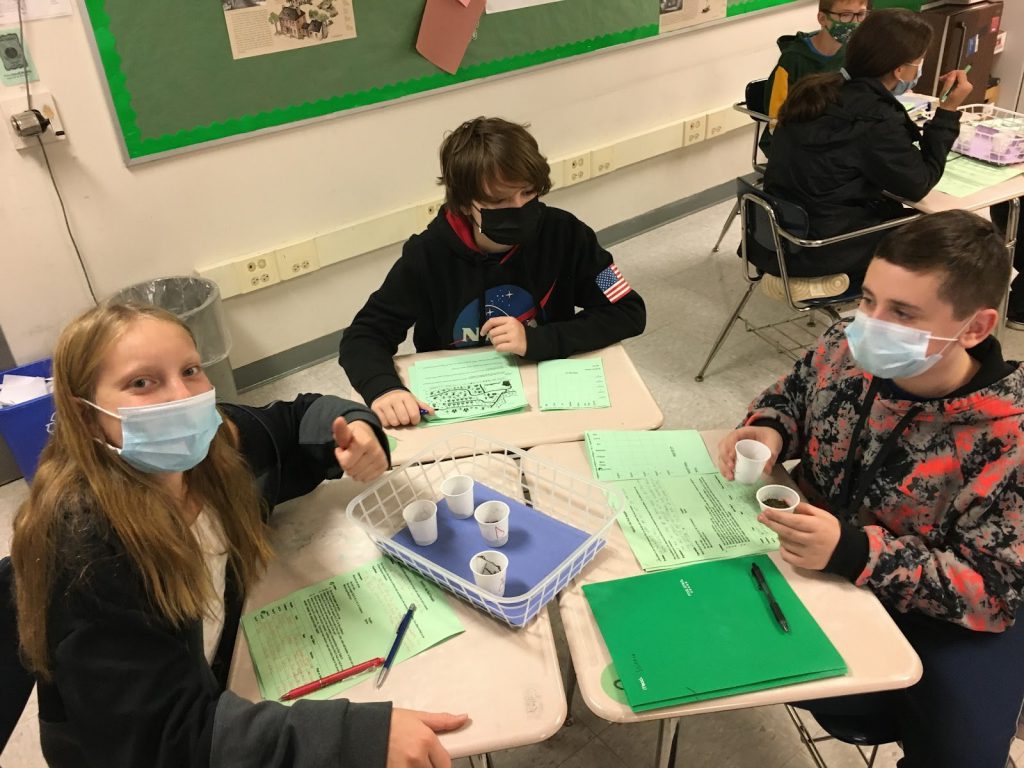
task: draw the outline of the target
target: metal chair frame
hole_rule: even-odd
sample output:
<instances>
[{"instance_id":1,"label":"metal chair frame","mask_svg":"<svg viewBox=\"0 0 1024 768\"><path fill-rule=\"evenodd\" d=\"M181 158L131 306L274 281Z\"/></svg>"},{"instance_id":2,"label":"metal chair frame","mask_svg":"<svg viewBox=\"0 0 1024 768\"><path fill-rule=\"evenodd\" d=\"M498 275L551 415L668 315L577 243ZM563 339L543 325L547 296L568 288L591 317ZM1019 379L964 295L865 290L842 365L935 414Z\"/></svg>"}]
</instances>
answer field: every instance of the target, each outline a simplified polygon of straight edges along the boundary
<instances>
[{"instance_id":1,"label":"metal chair frame","mask_svg":"<svg viewBox=\"0 0 1024 768\"><path fill-rule=\"evenodd\" d=\"M767 129L771 122L769 115L750 108L745 101L734 103L733 109L749 116L755 123L751 161L751 166L757 177L758 184L764 174L767 167L767 162L758 162L759 154L759 146L763 131ZM712 251L719 252L720 246L740 211L740 203L737 199L722 229L719 237Z\"/></svg>"},{"instance_id":2,"label":"metal chair frame","mask_svg":"<svg viewBox=\"0 0 1024 768\"><path fill-rule=\"evenodd\" d=\"M898 219L824 239L807 239L789 232L781 227L771 204L763 198L748 192L738 196L737 204L744 223L741 232L741 251L743 275L748 287L718 336L706 360L694 380L703 382L705 372L725 341L737 319L743 320L746 329L771 345L779 352L797 360L795 351L806 347L809 342L800 343L778 328L806 319L813 328L812 312L821 312L828 317L830 324L841 319L837 308L860 298L852 296L816 299L809 302L799 303L792 297L783 241L802 248L819 248L899 227L920 218L923 214ZM771 324L755 326L740 315L761 280L761 276L748 259L748 232L746 210L747 205L756 205L763 209L769 221L774 249L787 303L797 316ZM784 346L767 334L770 330L784 336L796 346Z\"/></svg>"},{"instance_id":3,"label":"metal chair frame","mask_svg":"<svg viewBox=\"0 0 1024 768\"><path fill-rule=\"evenodd\" d=\"M804 745L808 751L817 768L829 768L818 748L817 744L824 741L837 740L834 736L828 734L821 736L812 736L796 709L793 705L786 704L785 708L795 726ZM876 744L870 745L850 744L855 748L867 768L873 768L880 745ZM870 752L865 753L865 746L871 746Z\"/></svg>"}]
</instances>

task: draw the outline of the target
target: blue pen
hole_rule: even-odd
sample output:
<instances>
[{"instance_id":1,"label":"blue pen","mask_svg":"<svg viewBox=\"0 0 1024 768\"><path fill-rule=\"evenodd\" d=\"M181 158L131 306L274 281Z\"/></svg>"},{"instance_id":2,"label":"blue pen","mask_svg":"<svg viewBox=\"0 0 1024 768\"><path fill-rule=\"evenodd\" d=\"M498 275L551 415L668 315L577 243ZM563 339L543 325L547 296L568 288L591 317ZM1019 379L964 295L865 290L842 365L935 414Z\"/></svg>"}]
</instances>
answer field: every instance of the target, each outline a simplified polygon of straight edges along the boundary
<instances>
[{"instance_id":1,"label":"blue pen","mask_svg":"<svg viewBox=\"0 0 1024 768\"><path fill-rule=\"evenodd\" d=\"M397 655L399 648L410 623L416 608L415 604L410 604L408 609L401 621L397 630L396 637L387 656L385 661L378 674L375 685L377 689L381 688L388 676L391 667Z\"/></svg>"}]
</instances>

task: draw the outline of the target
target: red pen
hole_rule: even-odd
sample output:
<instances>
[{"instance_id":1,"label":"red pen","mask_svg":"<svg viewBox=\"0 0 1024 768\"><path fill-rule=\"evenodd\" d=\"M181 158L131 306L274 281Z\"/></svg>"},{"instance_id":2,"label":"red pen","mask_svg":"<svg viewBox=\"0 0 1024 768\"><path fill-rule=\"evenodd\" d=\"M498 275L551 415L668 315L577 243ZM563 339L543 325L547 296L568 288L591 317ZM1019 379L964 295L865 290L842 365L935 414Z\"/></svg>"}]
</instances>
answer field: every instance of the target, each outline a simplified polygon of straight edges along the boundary
<instances>
[{"instance_id":1,"label":"red pen","mask_svg":"<svg viewBox=\"0 0 1024 768\"><path fill-rule=\"evenodd\" d=\"M365 671L381 666L385 663L383 658L378 657L332 674L315 681L295 688L282 695L280 701L289 701L306 695Z\"/></svg>"}]
</instances>

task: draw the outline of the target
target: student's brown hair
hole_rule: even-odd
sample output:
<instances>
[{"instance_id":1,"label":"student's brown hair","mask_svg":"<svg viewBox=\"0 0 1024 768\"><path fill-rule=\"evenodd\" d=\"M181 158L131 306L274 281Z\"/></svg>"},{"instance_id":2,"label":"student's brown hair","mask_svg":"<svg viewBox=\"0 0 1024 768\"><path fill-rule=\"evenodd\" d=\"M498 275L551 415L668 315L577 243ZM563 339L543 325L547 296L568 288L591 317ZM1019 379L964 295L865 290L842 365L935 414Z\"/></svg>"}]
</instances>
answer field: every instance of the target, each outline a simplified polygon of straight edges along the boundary
<instances>
[{"instance_id":1,"label":"student's brown hair","mask_svg":"<svg viewBox=\"0 0 1024 768\"><path fill-rule=\"evenodd\" d=\"M486 183L495 181L528 186L540 197L551 190L550 168L535 139L524 126L498 118L477 117L462 124L445 138L440 149L441 174L439 181L445 188L447 206L455 213L467 213L473 200L491 203L498 202L487 194Z\"/></svg>"},{"instance_id":2,"label":"student's brown hair","mask_svg":"<svg viewBox=\"0 0 1024 768\"><path fill-rule=\"evenodd\" d=\"M1007 294L1011 275L1009 258L1002 237L991 223L977 215L966 211L955 210L925 216L893 231L877 247L874 257L916 273L942 272L938 296L953 307L955 318L966 318L981 309L998 308Z\"/></svg>"},{"instance_id":3,"label":"student's brown hair","mask_svg":"<svg viewBox=\"0 0 1024 768\"><path fill-rule=\"evenodd\" d=\"M848 44L844 67L852 79L863 78L879 79L897 68L925 55L932 40L932 29L920 14L904 9L884 9L872 13L854 32ZM798 81L781 107L779 114L779 124L808 122L821 116L829 106L838 102L844 83L844 76L839 73L824 73L808 76Z\"/></svg>"},{"instance_id":4,"label":"student's brown hair","mask_svg":"<svg viewBox=\"0 0 1024 768\"><path fill-rule=\"evenodd\" d=\"M83 550L82 545L105 540L108 531L119 541L133 568L143 579L154 615L177 627L202 617L216 596L199 543L184 519L179 504L155 478L130 466L107 446L94 410L81 400L94 400L96 381L106 351L132 324L148 317L192 333L176 316L155 307L121 303L99 305L70 323L60 334L53 357L55 429L42 454L29 496L15 516L11 555L15 575L18 634L23 656L30 668L45 681L52 675L46 615L59 583L87 578L95 553ZM237 449L237 441L225 420L212 442L206 459L184 474L189 496L204 503L222 525L228 556L228 566L243 585L252 585L271 556L260 495L249 467Z\"/></svg>"}]
</instances>

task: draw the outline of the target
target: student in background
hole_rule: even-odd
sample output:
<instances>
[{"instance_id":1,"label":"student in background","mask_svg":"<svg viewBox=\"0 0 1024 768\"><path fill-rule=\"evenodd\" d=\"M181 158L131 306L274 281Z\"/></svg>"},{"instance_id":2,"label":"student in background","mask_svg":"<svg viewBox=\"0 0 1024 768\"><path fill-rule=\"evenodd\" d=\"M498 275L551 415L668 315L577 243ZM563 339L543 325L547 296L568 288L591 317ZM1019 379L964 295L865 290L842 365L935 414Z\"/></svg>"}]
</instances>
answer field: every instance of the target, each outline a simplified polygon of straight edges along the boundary
<instances>
[{"instance_id":1,"label":"student in background","mask_svg":"<svg viewBox=\"0 0 1024 768\"><path fill-rule=\"evenodd\" d=\"M370 297L341 338L339 360L351 383L387 427L415 424L431 408L404 387L395 370L392 357L412 326L417 352L493 345L494 349L537 362L601 348L644 331L646 308L590 228L565 211L545 206L539 199L550 190L549 166L526 127L497 118L480 117L463 123L444 139L440 149L441 181L445 188L445 204L424 232L411 238L382 285Z\"/></svg>"},{"instance_id":2,"label":"student in background","mask_svg":"<svg viewBox=\"0 0 1024 768\"><path fill-rule=\"evenodd\" d=\"M800 460L792 474L806 500L792 513L765 511L758 519L779 535L781 558L796 567L835 574L875 593L922 659L923 679L907 690L805 703L812 712L837 715L868 715L897 724L905 755L900 768L1004 768L1024 696L1024 622L1019 621L1024 583L1024 371L1020 362L1005 361L993 332L1010 273L1002 241L990 223L969 212L953 211L921 218L892 233L881 243L864 280L862 301L853 323L832 326L790 373L755 399L742 425L721 442L718 461L726 478L733 478L736 441L749 437L771 447L771 461Z\"/></svg>"},{"instance_id":3,"label":"student in background","mask_svg":"<svg viewBox=\"0 0 1024 768\"><path fill-rule=\"evenodd\" d=\"M1017 244L1014 259L1014 267L1017 273L1012 282L1007 307L1006 327L1016 330L1024 330L1024 212L1023 210L1018 225L1016 240ZM1001 203L991 208L990 212L992 220L999 230L1005 233L1009 216L1009 203Z\"/></svg>"},{"instance_id":4,"label":"student in background","mask_svg":"<svg viewBox=\"0 0 1024 768\"><path fill-rule=\"evenodd\" d=\"M16 516L12 546L18 634L23 657L37 679L42 752L51 768L90 766L172 768L228 765L272 768L353 765L387 768L451 764L434 732L461 727L466 717L393 710L389 703L354 704L345 700L251 703L225 690L245 592L272 556L265 522L274 505L306 493L343 471L360 482L376 478L388 467L387 443L375 416L363 406L331 396L308 395L258 408L216 404L190 331L173 315L152 307L111 303L90 310L63 330L53 358L56 429L42 456L29 496Z\"/></svg>"},{"instance_id":5,"label":"student in background","mask_svg":"<svg viewBox=\"0 0 1024 768\"><path fill-rule=\"evenodd\" d=\"M780 57L766 84L764 112L775 120L792 87L802 78L814 74L837 72L843 66L845 47L853 32L867 17L869 10L868 0L819 0L817 19L820 28L814 33L798 32L794 35L786 35L779 38L777 42L780 52ZM766 131L762 138L761 147L767 156L770 147L771 133Z\"/></svg>"},{"instance_id":6,"label":"student in background","mask_svg":"<svg viewBox=\"0 0 1024 768\"><path fill-rule=\"evenodd\" d=\"M813 75L799 81L781 109L764 180L766 192L802 206L809 215L809 237L821 240L907 215L903 206L885 193L914 201L923 198L942 177L948 152L959 134L960 105L973 89L963 70L944 75L939 90L953 89L923 130L919 130L896 97L914 88L932 37L931 28L919 14L899 8L875 11L855 31L847 48L845 68L841 73ZM882 233L821 248L806 249L786 263L790 275L799 277L849 273L852 285L858 285ZM777 275L776 256L754 245L750 255L759 268Z\"/></svg>"}]
</instances>

